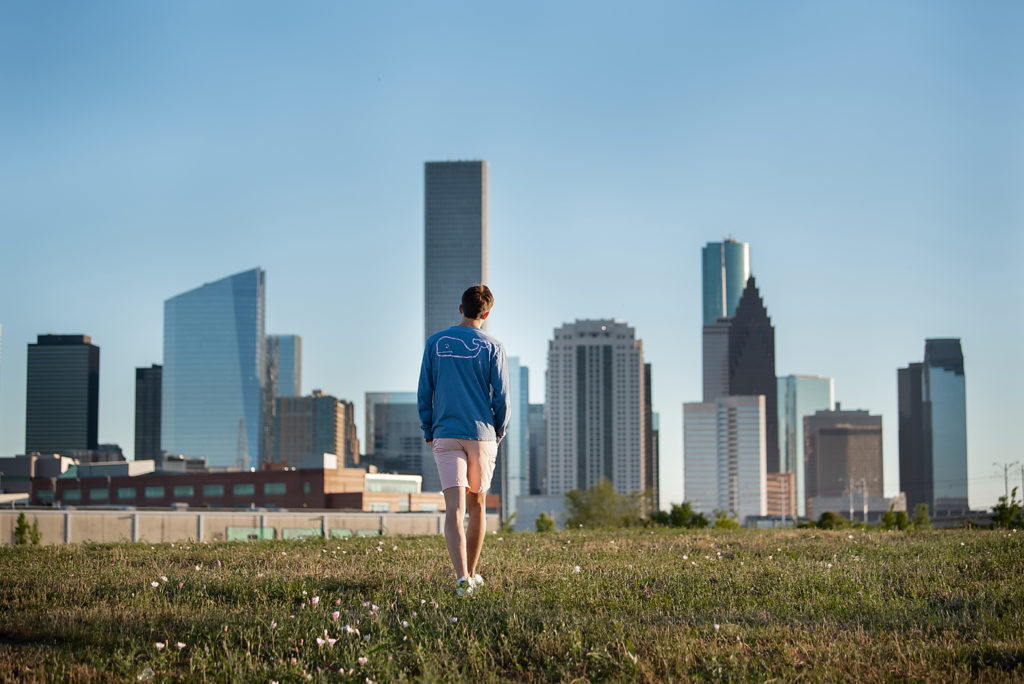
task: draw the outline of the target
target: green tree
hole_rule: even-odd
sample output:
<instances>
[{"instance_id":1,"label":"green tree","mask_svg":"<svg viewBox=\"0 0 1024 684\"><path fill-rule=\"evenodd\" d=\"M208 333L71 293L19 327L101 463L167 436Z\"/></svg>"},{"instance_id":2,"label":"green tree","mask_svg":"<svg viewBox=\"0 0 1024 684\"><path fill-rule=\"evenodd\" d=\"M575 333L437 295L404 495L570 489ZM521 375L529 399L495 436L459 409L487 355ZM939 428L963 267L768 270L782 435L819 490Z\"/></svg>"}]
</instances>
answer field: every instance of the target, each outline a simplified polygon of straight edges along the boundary
<instances>
[{"instance_id":1,"label":"green tree","mask_svg":"<svg viewBox=\"0 0 1024 684\"><path fill-rule=\"evenodd\" d=\"M912 527L919 529L927 529L931 528L928 505L927 503L919 503L914 507L913 516L911 522Z\"/></svg>"},{"instance_id":2,"label":"green tree","mask_svg":"<svg viewBox=\"0 0 1024 684\"><path fill-rule=\"evenodd\" d=\"M568 514L567 525L573 527L580 525L587 527L620 527L641 524L643 496L641 492L627 495L617 492L611 482L606 478L602 478L598 483L585 490L574 489L565 494Z\"/></svg>"},{"instance_id":3,"label":"green tree","mask_svg":"<svg viewBox=\"0 0 1024 684\"><path fill-rule=\"evenodd\" d=\"M845 518L836 512L832 511L826 511L821 514L817 523L818 529L827 529L831 530L838 529L844 529L850 527L850 522Z\"/></svg>"},{"instance_id":4,"label":"green tree","mask_svg":"<svg viewBox=\"0 0 1024 684\"><path fill-rule=\"evenodd\" d=\"M543 512L535 519L535 526L536 532L541 533L551 532L555 530L555 521L544 512Z\"/></svg>"},{"instance_id":5,"label":"green tree","mask_svg":"<svg viewBox=\"0 0 1024 684\"><path fill-rule=\"evenodd\" d=\"M999 497L998 502L992 509L993 514L992 519L994 528L1009 528L1016 525L1020 525L1021 512L1022 508L1021 503L1016 500L1016 496L1018 488L1014 487L1011 492L1010 500L1008 502L1006 496Z\"/></svg>"},{"instance_id":6,"label":"green tree","mask_svg":"<svg viewBox=\"0 0 1024 684\"><path fill-rule=\"evenodd\" d=\"M908 529L910 526L910 522L906 511L897 511L895 515L895 525L896 529L903 531Z\"/></svg>"},{"instance_id":7,"label":"green tree","mask_svg":"<svg viewBox=\"0 0 1024 684\"><path fill-rule=\"evenodd\" d=\"M15 530L15 543L21 545L30 543L37 546L40 542L40 535L36 521L29 525L25 513L21 512L17 519Z\"/></svg>"}]
</instances>

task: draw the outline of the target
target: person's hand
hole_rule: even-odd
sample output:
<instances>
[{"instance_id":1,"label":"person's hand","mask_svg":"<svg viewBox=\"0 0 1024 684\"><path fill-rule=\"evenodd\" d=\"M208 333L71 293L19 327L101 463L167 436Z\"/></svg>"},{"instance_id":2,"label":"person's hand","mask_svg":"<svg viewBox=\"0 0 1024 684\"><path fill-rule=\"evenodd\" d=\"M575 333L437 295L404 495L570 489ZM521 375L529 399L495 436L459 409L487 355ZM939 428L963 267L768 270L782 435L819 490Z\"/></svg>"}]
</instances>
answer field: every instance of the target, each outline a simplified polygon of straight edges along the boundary
<instances>
[{"instance_id":1,"label":"person's hand","mask_svg":"<svg viewBox=\"0 0 1024 684\"><path fill-rule=\"evenodd\" d=\"M425 442L428 443L432 443L433 440L431 439L425 439Z\"/></svg>"}]
</instances>

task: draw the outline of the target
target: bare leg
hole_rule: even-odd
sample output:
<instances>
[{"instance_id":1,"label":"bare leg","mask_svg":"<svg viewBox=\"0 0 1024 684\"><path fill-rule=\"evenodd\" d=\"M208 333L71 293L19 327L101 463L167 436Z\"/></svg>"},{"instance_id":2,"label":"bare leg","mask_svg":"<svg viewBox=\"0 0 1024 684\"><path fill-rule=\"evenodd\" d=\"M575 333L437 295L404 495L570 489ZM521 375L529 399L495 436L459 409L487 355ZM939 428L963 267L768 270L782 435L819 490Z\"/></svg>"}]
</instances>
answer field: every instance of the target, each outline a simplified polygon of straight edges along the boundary
<instances>
[{"instance_id":1,"label":"bare leg","mask_svg":"<svg viewBox=\"0 0 1024 684\"><path fill-rule=\"evenodd\" d=\"M477 493L469 492L467 496L467 500L469 515L469 523L466 541L466 546L468 565L468 576L472 577L476 572L477 563L481 552L486 530L486 492Z\"/></svg>"},{"instance_id":2,"label":"bare leg","mask_svg":"<svg viewBox=\"0 0 1024 684\"><path fill-rule=\"evenodd\" d=\"M447 547L456 575L456 579L469 576L467 569L466 550L466 540L463 528L463 523L465 504L464 488L456 486L447 488L443 492L446 505L445 534Z\"/></svg>"}]
</instances>

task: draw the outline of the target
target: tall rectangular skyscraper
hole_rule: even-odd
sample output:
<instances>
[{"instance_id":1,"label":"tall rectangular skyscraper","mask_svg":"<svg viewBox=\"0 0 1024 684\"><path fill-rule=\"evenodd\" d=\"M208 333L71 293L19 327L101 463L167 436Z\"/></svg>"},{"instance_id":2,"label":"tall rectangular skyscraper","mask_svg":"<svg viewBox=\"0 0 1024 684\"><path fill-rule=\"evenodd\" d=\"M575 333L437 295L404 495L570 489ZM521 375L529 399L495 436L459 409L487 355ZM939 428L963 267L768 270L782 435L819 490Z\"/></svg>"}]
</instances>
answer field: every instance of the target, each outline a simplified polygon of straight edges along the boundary
<instances>
[{"instance_id":1,"label":"tall rectangular skyscraper","mask_svg":"<svg viewBox=\"0 0 1024 684\"><path fill-rule=\"evenodd\" d=\"M702 249L702 301L703 321L705 325L714 323L720 318L733 316L748 279L751 275L750 244L730 239L706 244Z\"/></svg>"},{"instance_id":2,"label":"tall rectangular skyscraper","mask_svg":"<svg viewBox=\"0 0 1024 684\"><path fill-rule=\"evenodd\" d=\"M269 394L274 397L302 396L301 379L302 347L302 338L298 335L268 335L266 341L266 360L265 367L266 379L265 384Z\"/></svg>"},{"instance_id":3,"label":"tall rectangular skyscraper","mask_svg":"<svg viewBox=\"0 0 1024 684\"><path fill-rule=\"evenodd\" d=\"M901 488L906 492L908 508L926 502L934 515L959 513L968 510L968 490L965 381L963 355L959 338L926 339L923 363L913 363L898 372L900 434L899 439Z\"/></svg>"},{"instance_id":4,"label":"tall rectangular skyscraper","mask_svg":"<svg viewBox=\"0 0 1024 684\"><path fill-rule=\"evenodd\" d=\"M161 460L161 408L162 386L162 366L154 364L149 367L136 368L135 395L135 437L134 460L152 460L159 464Z\"/></svg>"},{"instance_id":5,"label":"tall rectangular skyscraper","mask_svg":"<svg viewBox=\"0 0 1024 684\"><path fill-rule=\"evenodd\" d=\"M856 491L863 485L869 497L881 497L884 491L882 437L882 417L863 410L842 410L838 407L834 410L822 410L804 418L805 474L805 492L807 509L812 509L810 500L819 497L833 498L850 495L852 489Z\"/></svg>"},{"instance_id":6,"label":"tall rectangular skyscraper","mask_svg":"<svg viewBox=\"0 0 1024 684\"><path fill-rule=\"evenodd\" d=\"M790 375L777 378L778 396L777 402L778 410L780 473L793 473L797 514L801 516L806 516L804 429L804 417L812 415L817 411L832 411L835 407L833 379L819 376Z\"/></svg>"},{"instance_id":7,"label":"tall rectangular skyscraper","mask_svg":"<svg viewBox=\"0 0 1024 684\"><path fill-rule=\"evenodd\" d=\"M529 494L530 472L528 433L529 407L528 399L529 389L529 368L521 365L519 357L508 357L509 380L510 418L505 437L501 443L498 464L501 489L501 516L504 521L517 510L516 499Z\"/></svg>"},{"instance_id":8,"label":"tall rectangular skyscraper","mask_svg":"<svg viewBox=\"0 0 1024 684\"><path fill-rule=\"evenodd\" d=\"M462 294L469 286L487 283L488 198L488 167L485 161L465 161L461 162L429 162L425 164L424 252L425 256L425 320L424 339L437 332L458 323L460 318L458 309Z\"/></svg>"},{"instance_id":9,"label":"tall rectangular skyscraper","mask_svg":"<svg viewBox=\"0 0 1024 684\"><path fill-rule=\"evenodd\" d=\"M25 453L34 453L70 455L75 451L96 449L98 444L99 367L100 351L88 335L37 335L37 343L28 345L28 360L26 384L26 418Z\"/></svg>"},{"instance_id":10,"label":"tall rectangular skyscraper","mask_svg":"<svg viewBox=\"0 0 1024 684\"><path fill-rule=\"evenodd\" d=\"M766 433L766 404L764 396L722 396L712 402L686 403L683 407L684 433L684 484L685 500L691 503L695 511L711 515L715 509L725 510L742 523L747 516L764 516L767 512Z\"/></svg>"},{"instance_id":11,"label":"tall rectangular skyscraper","mask_svg":"<svg viewBox=\"0 0 1024 684\"><path fill-rule=\"evenodd\" d=\"M927 339L922 370L922 417L924 450L930 457L932 468L932 484L933 510L937 515L968 510L967 438L966 433L966 405L964 363L960 340L956 338Z\"/></svg>"},{"instance_id":12,"label":"tall rectangular skyscraper","mask_svg":"<svg viewBox=\"0 0 1024 684\"><path fill-rule=\"evenodd\" d=\"M606 477L620 493L643 492L648 471L646 462L645 435L644 367L642 341L636 338L635 330L626 324L612 320L578 320L554 330L554 339L549 342L547 382L547 495L561 495L572 489L587 489Z\"/></svg>"},{"instance_id":13,"label":"tall rectangular skyscraper","mask_svg":"<svg viewBox=\"0 0 1024 684\"><path fill-rule=\"evenodd\" d=\"M210 466L247 468L262 461L263 433L263 384L265 380L265 272L257 267L202 286L166 300L164 304L164 355L161 418L161 444L164 451L189 457L206 457Z\"/></svg>"}]
</instances>

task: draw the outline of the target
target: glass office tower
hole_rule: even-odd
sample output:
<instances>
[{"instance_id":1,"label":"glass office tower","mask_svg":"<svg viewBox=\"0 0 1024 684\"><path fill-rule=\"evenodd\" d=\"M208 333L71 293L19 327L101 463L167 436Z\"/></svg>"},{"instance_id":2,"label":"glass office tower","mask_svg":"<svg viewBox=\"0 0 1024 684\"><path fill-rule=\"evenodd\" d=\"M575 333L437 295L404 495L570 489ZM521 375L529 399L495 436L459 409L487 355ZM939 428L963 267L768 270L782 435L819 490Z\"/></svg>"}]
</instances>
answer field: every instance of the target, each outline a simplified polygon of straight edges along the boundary
<instances>
[{"instance_id":1,"label":"glass office tower","mask_svg":"<svg viewBox=\"0 0 1024 684\"><path fill-rule=\"evenodd\" d=\"M487 283L487 189L488 167L485 161L429 162L425 164L425 331L424 338L460 322L459 308L462 293L470 286Z\"/></svg>"},{"instance_id":2,"label":"glass office tower","mask_svg":"<svg viewBox=\"0 0 1024 684\"><path fill-rule=\"evenodd\" d=\"M519 357L512 356L508 358L509 382L510 418L505 438L501 442L501 451L498 462L501 476L501 520L507 520L517 509L516 498L529 494L530 474L528 431L529 407L528 399L529 387L529 368L521 365Z\"/></svg>"},{"instance_id":3,"label":"glass office tower","mask_svg":"<svg viewBox=\"0 0 1024 684\"><path fill-rule=\"evenodd\" d=\"M56 335L37 335L37 342L29 345L26 384L26 406L25 453L33 453L70 455L76 451L96 449L98 444L99 367L100 351L87 335Z\"/></svg>"},{"instance_id":4,"label":"glass office tower","mask_svg":"<svg viewBox=\"0 0 1024 684\"><path fill-rule=\"evenodd\" d=\"M703 314L703 324L714 324L718 318L733 316L751 272L750 244L727 239L721 242L708 243L702 250Z\"/></svg>"},{"instance_id":5,"label":"glass office tower","mask_svg":"<svg viewBox=\"0 0 1024 684\"><path fill-rule=\"evenodd\" d=\"M210 466L247 468L261 461L265 340L264 328L265 272L257 268L230 276L171 298L164 302L164 360L162 384L161 446L167 453L206 458Z\"/></svg>"},{"instance_id":6,"label":"glass office tower","mask_svg":"<svg viewBox=\"0 0 1024 684\"><path fill-rule=\"evenodd\" d=\"M933 498L933 512L937 514L968 511L968 494L966 412L964 363L960 340L956 338L926 339L924 360L922 370L922 412L924 452L931 455Z\"/></svg>"},{"instance_id":7,"label":"glass office tower","mask_svg":"<svg viewBox=\"0 0 1024 684\"><path fill-rule=\"evenodd\" d=\"M826 377L798 375L780 376L777 380L778 394L778 413L780 465L780 472L793 472L794 476L797 514L802 517L806 515L804 417L813 415L818 411L833 411L835 407L834 380Z\"/></svg>"}]
</instances>

